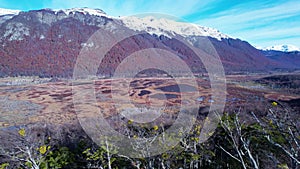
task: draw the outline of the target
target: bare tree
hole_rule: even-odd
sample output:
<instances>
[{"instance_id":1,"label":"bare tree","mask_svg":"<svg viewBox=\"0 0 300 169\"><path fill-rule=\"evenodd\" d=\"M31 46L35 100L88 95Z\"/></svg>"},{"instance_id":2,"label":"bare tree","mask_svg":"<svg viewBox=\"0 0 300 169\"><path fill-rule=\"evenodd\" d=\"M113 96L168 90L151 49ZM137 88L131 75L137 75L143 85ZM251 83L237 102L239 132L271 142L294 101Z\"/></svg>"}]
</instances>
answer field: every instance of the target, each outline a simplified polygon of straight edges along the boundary
<instances>
[{"instance_id":1,"label":"bare tree","mask_svg":"<svg viewBox=\"0 0 300 169\"><path fill-rule=\"evenodd\" d=\"M242 167L245 169L248 167L247 161L248 159L251 163L251 167L257 169L259 168L259 163L257 162L259 161L254 158L254 153L252 152L250 147L251 141L250 137L246 137L248 136L243 132L242 127L243 123L240 122L239 117L239 113L236 114L232 116L232 118L228 115L224 115L224 117L223 118L218 115L220 119L220 125L227 135L229 136L227 141L231 144L234 149L236 153L235 155L221 145L217 145L219 148L231 157L237 161L241 163Z\"/></svg>"},{"instance_id":2,"label":"bare tree","mask_svg":"<svg viewBox=\"0 0 300 169\"><path fill-rule=\"evenodd\" d=\"M51 149L51 142L53 142L51 139L51 134L48 128L47 124L42 124L38 123L40 124L28 125L20 127L17 127L13 129L2 130L0 134L0 141L1 139L0 148L0 156L3 156L6 162L12 163L16 163L21 166L25 168L39 169L44 161L47 154Z\"/></svg>"},{"instance_id":3,"label":"bare tree","mask_svg":"<svg viewBox=\"0 0 300 169\"><path fill-rule=\"evenodd\" d=\"M294 168L298 168L300 165L300 137L299 126L297 126L296 119L291 118L290 115L290 111L285 108L284 109L270 108L266 117L266 118L259 120L253 112L252 114L258 123L262 126L262 130L263 134L268 142L272 145L282 150L291 160L291 167ZM273 104L276 105L277 107L277 104ZM275 109L276 111L273 110Z\"/></svg>"}]
</instances>

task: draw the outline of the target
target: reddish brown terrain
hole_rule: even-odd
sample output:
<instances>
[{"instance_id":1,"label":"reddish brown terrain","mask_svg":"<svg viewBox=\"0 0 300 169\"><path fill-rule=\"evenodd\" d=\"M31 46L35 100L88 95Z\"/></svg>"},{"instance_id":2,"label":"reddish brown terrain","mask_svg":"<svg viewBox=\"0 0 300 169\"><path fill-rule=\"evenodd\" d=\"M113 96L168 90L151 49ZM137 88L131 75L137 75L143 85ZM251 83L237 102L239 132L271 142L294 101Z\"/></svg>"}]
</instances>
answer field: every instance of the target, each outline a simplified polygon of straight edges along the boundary
<instances>
[{"instance_id":1,"label":"reddish brown terrain","mask_svg":"<svg viewBox=\"0 0 300 169\"><path fill-rule=\"evenodd\" d=\"M173 121L167 121L163 118L168 117L176 118L180 105L195 106L199 106L199 117L202 117L208 111L207 107L215 101L211 97L210 82L202 78L197 79L198 86L189 86L187 79L182 78L179 83L170 78L136 78L132 80L126 79L100 79L95 81L94 85L95 89L96 105L89 105L93 109L99 108L105 118L110 119L115 116L120 116L120 111L133 106L138 107L164 107L162 115L159 120L168 123ZM79 83L72 85L71 81L62 80L64 81L42 83L40 84L28 84L8 85L2 85L0 92L0 107L1 117L0 121L1 127L5 127L19 125L34 122L47 122L55 124L64 124L77 122L76 112L74 108L72 91L83 91L88 87L87 83ZM300 95L286 92L286 90L274 90L267 86L256 82L257 79L260 79L266 75L241 76L243 75L227 76L227 94L225 111L241 111L245 113L252 111L262 115L270 105L271 101L277 101L299 111L296 100L300 99ZM9 82L15 81L19 78L2 78L0 84L6 84ZM183 86L184 91L180 91L178 85ZM129 83L129 89L125 86Z\"/></svg>"},{"instance_id":2,"label":"reddish brown terrain","mask_svg":"<svg viewBox=\"0 0 300 169\"><path fill-rule=\"evenodd\" d=\"M92 118L98 114L93 114L97 109L113 125L118 125L117 119L125 112L133 116L137 115L130 111L135 107L150 110L154 113L151 107L157 108L161 114L156 122L172 123L176 117L181 105L198 109L199 119L203 119L209 110L210 105L217 104L212 95L207 73L209 66L204 64L197 54L186 43L198 50L209 60L218 54L227 78L227 90L217 89L218 92L227 94L225 112L241 112L246 115L250 112L254 112L259 115L263 115L271 104L271 102L275 101L293 110L295 117L299 116L299 102L300 96L299 87L299 78L292 77L287 79L273 75L281 75L285 72L292 72L299 68L299 52L286 53L273 51L265 52L258 50L245 41L228 37L224 38L208 37L201 35L184 36L179 34L168 36L172 31L160 36L143 31L139 32L125 25L121 19L112 18L100 11L101 15L92 15L76 11L68 13L46 9L24 12L8 17L0 17L0 47L0 104L0 127L6 127L38 122L47 122L55 124L78 124L76 107L73 103L82 100L96 98L96 103L92 102L83 105L84 110L90 113L84 115ZM168 77L152 78L137 77L133 80L125 79L111 79L117 68L132 54L143 50L153 48L167 51L175 55L189 67L191 72L198 75L197 84L191 85L180 66L171 64L160 69L178 72L183 78L178 82ZM106 78L93 81L81 82L73 84L71 78L74 74L74 68L82 50L90 49L100 53L104 52L96 50L100 46L107 43L108 37L116 32L120 34L124 32L134 32L135 35L117 42L105 54L103 59L97 66L96 72L89 72L90 65L85 65L84 74ZM84 91L88 89L96 90L92 95L78 97L74 100L74 93ZM103 30L96 39L88 40L98 30ZM142 56L141 59L135 58L133 66L138 65L143 62ZM95 58L92 52L87 55L87 60ZM149 75L156 74L157 68L149 71ZM184 91L179 91L179 86L184 87ZM157 63L165 58L157 58ZM162 54L157 57L167 57ZM172 63L170 58L168 62Z\"/></svg>"},{"instance_id":3,"label":"reddish brown terrain","mask_svg":"<svg viewBox=\"0 0 300 169\"><path fill-rule=\"evenodd\" d=\"M86 42L94 33L101 29L108 30L102 34L110 34L116 31L134 32L130 27L126 27L121 20L115 18L113 19L107 16L98 16L87 14L77 11L67 14L62 11L57 12L47 9L24 12L11 17L0 17L0 36L0 54L1 58L0 63L0 77L15 76L65 77L72 77L73 70L78 56L82 48L91 45ZM240 72L244 73L255 72L268 72L274 70L290 70L299 69L299 52L290 53L276 52L263 52L251 46L248 42L237 39L227 38L217 39L213 37L193 36L183 37L183 41L191 43L197 48L201 49L211 54L207 49L213 47L220 57L226 73L231 73ZM111 48L103 60L97 73L98 75L103 76L110 77L122 60L132 53L143 49L154 48L163 49L174 53L189 65L194 72L201 73L206 71L202 63L192 50L176 39L171 37L153 35L143 32L136 32L138 35L130 37L121 41ZM212 46L208 48L205 44L208 40ZM108 42L105 39L98 44ZM216 54L213 51L212 55Z\"/></svg>"}]
</instances>

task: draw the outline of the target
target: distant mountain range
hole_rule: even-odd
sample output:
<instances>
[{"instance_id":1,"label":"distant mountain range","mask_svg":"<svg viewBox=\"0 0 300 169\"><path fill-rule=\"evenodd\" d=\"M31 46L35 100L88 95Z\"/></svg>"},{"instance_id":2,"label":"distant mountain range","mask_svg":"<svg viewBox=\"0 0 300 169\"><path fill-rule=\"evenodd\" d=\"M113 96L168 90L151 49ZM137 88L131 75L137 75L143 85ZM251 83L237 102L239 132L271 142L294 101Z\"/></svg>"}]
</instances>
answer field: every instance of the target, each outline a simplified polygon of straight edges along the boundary
<instances>
[{"instance_id":1,"label":"distant mountain range","mask_svg":"<svg viewBox=\"0 0 300 169\"><path fill-rule=\"evenodd\" d=\"M181 22L177 22L163 18L158 18L151 16L147 16L142 18L134 17L112 17L108 15L100 9L78 8L73 9L59 10L44 9L25 12L4 9L0 9L0 76L36 75L43 77L57 76L60 77L72 77L73 69L80 51L87 43L88 38L100 28L104 28L112 32L122 30L134 31L141 34L126 40L129 42L119 44L109 52L102 63L102 69L97 71L99 75L110 76L121 61L129 54L138 50L154 47L163 49L167 48L173 51L189 65L194 72L205 72L204 66L190 49L186 49L175 37L180 36L187 42L198 48L203 48L197 45L206 37L211 41L219 55L224 66L226 73L247 72L264 72L278 70L289 70L300 69L300 54L297 48L290 46L285 46L269 48L262 50L257 49L245 41L231 37L222 33L215 29Z\"/></svg>"},{"instance_id":2,"label":"distant mountain range","mask_svg":"<svg viewBox=\"0 0 300 169\"><path fill-rule=\"evenodd\" d=\"M259 49L267 51L272 51L270 50L276 51L287 52L291 52L300 51L300 49L297 47L293 45L288 45L285 44L281 45L277 45L263 48L259 48Z\"/></svg>"}]
</instances>

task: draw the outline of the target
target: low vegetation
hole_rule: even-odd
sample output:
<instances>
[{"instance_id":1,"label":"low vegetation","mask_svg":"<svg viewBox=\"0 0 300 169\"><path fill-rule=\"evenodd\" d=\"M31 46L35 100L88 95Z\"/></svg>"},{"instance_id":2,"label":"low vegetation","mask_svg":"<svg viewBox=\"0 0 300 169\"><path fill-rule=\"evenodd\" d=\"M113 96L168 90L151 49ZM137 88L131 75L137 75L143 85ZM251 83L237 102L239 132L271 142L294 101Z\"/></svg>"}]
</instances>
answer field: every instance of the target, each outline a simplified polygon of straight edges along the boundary
<instances>
[{"instance_id":1,"label":"low vegetation","mask_svg":"<svg viewBox=\"0 0 300 169\"><path fill-rule=\"evenodd\" d=\"M102 147L98 147L86 136L79 136L67 130L59 132L55 131L50 125L42 124L27 125L12 129L8 129L1 133L0 162L0 169L15 168L30 168L34 169L61 168L106 168L110 169L115 168L137 168L135 169L156 168L160 169L175 168L189 169L196 168L245 168L280 168L284 169L289 168L297 169L300 165L300 137L299 126L296 119L291 118L289 112L277 102L272 102L268 107L267 115L259 118L254 111L249 113L251 119L246 121L241 118L241 112L224 113L223 117L217 114L220 119L219 125L212 137L204 143L199 143L199 137L201 129L201 124L197 123L189 133L181 139L180 143L169 151L154 157L144 158L132 158L125 156L119 155L114 150L106 151L109 143ZM129 128L136 131L132 131L132 137L143 137L150 134L154 135L164 130L163 127L155 126L148 130L140 128L138 133L134 127Z\"/></svg>"},{"instance_id":2,"label":"low vegetation","mask_svg":"<svg viewBox=\"0 0 300 169\"><path fill-rule=\"evenodd\" d=\"M269 87L273 90L280 90L290 94L300 94L300 75L296 74L290 74L288 75L275 75L266 77L256 80L257 83L263 84Z\"/></svg>"}]
</instances>

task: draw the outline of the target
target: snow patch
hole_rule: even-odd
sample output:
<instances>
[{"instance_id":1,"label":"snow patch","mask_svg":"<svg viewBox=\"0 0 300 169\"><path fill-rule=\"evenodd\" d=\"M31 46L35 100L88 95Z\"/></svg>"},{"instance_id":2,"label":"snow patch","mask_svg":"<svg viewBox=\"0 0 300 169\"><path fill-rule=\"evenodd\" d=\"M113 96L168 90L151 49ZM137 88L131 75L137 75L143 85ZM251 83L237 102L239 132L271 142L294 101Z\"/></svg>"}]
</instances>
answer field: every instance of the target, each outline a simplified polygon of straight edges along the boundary
<instances>
[{"instance_id":1,"label":"snow patch","mask_svg":"<svg viewBox=\"0 0 300 169\"><path fill-rule=\"evenodd\" d=\"M207 36L215 38L219 40L223 38L231 38L227 35L223 34L217 30L212 28L202 26L194 24L181 22L177 22L169 19L161 18L160 19L150 16L148 16L143 18L133 17L122 17L121 19L123 22L127 27L136 31L145 31L149 33L150 34L155 34L159 36L162 35L169 37L176 36L176 34L180 35L184 37L191 36Z\"/></svg>"},{"instance_id":2,"label":"snow patch","mask_svg":"<svg viewBox=\"0 0 300 169\"><path fill-rule=\"evenodd\" d=\"M19 14L20 10L13 10L0 8L0 16L5 15L15 15Z\"/></svg>"},{"instance_id":3,"label":"snow patch","mask_svg":"<svg viewBox=\"0 0 300 169\"><path fill-rule=\"evenodd\" d=\"M92 42L90 43L81 43L81 46L84 47L90 47L88 48L94 47L94 43Z\"/></svg>"},{"instance_id":4,"label":"snow patch","mask_svg":"<svg viewBox=\"0 0 300 169\"><path fill-rule=\"evenodd\" d=\"M109 17L105 12L100 9L96 9L84 8L73 8L69 9L64 9L54 10L57 14L59 11L63 11L63 12L68 15L73 14L75 14L75 12L80 12L84 14L85 15L90 14L88 15L102 16Z\"/></svg>"},{"instance_id":5,"label":"snow patch","mask_svg":"<svg viewBox=\"0 0 300 169\"><path fill-rule=\"evenodd\" d=\"M286 52L300 51L300 49L297 47L293 45L287 45L283 44L285 45L278 45L267 47L261 49L264 50L272 50Z\"/></svg>"},{"instance_id":6,"label":"snow patch","mask_svg":"<svg viewBox=\"0 0 300 169\"><path fill-rule=\"evenodd\" d=\"M29 28L25 27L22 23L10 23L6 26L6 30L3 36L5 38L9 37L9 41L18 40L23 40L24 38L24 36L28 36L30 35L29 32Z\"/></svg>"}]
</instances>

